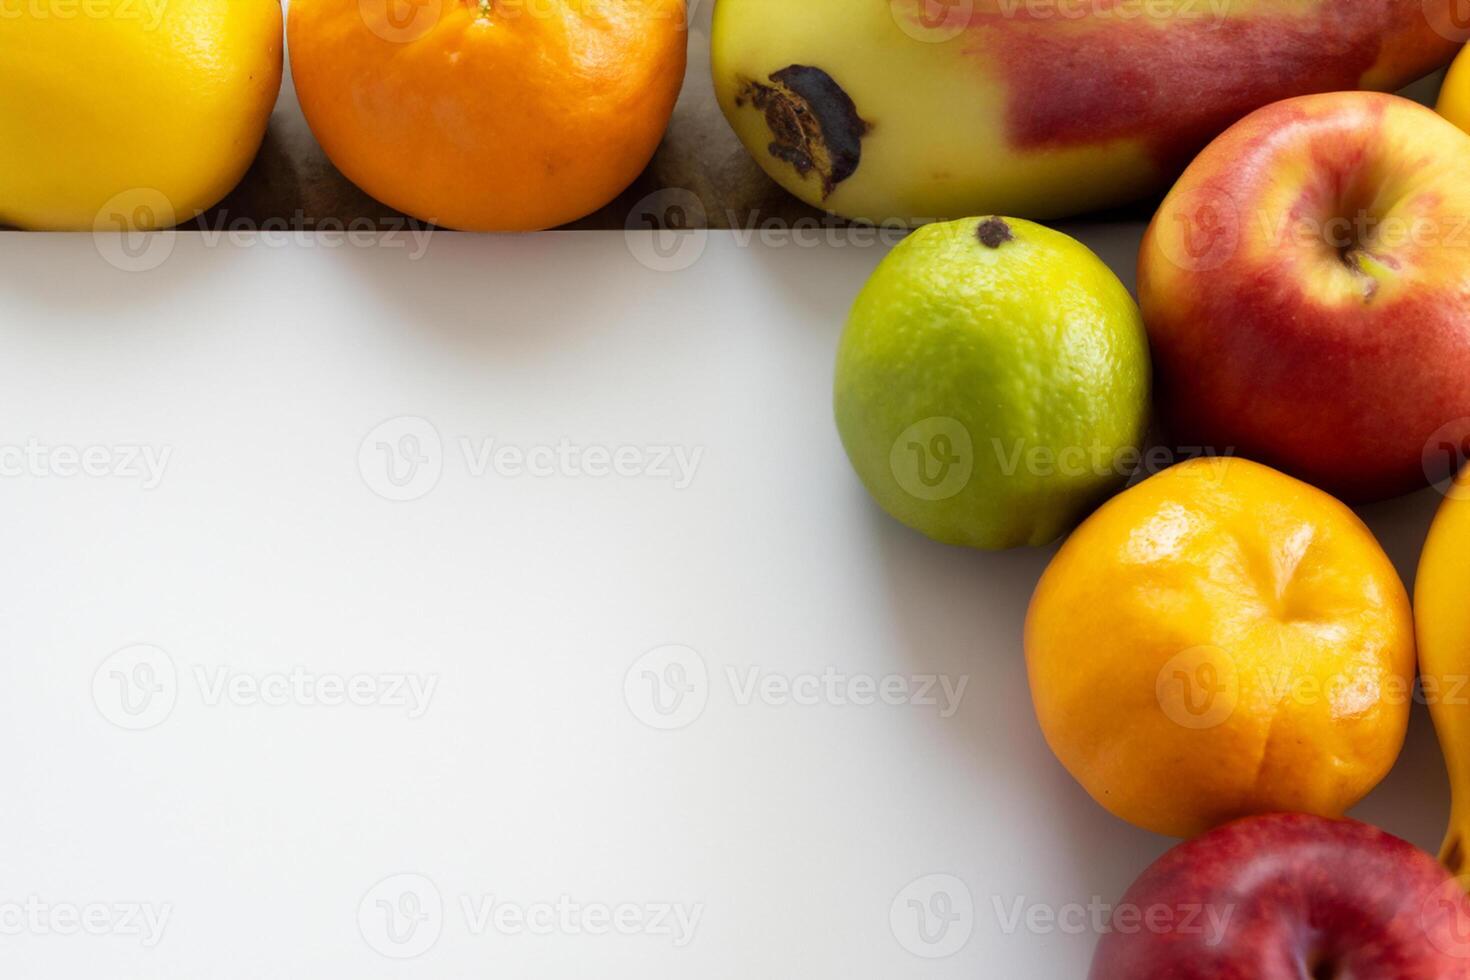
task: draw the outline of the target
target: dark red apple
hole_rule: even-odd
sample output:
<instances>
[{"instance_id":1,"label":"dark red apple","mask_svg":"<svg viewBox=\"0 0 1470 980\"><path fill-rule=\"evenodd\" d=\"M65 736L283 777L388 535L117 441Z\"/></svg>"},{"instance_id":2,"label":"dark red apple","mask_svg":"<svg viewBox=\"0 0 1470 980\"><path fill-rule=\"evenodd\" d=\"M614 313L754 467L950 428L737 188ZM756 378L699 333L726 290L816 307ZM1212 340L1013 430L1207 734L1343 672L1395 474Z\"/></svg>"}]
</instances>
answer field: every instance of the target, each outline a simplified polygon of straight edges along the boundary
<instances>
[{"instance_id":1,"label":"dark red apple","mask_svg":"<svg viewBox=\"0 0 1470 980\"><path fill-rule=\"evenodd\" d=\"M1470 977L1470 902L1459 882L1426 853L1399 839L1364 823L1298 814L1275 814L1238 820L1174 848L1143 873L1116 907L1093 961L1089 980L1461 980Z\"/></svg>"}]
</instances>

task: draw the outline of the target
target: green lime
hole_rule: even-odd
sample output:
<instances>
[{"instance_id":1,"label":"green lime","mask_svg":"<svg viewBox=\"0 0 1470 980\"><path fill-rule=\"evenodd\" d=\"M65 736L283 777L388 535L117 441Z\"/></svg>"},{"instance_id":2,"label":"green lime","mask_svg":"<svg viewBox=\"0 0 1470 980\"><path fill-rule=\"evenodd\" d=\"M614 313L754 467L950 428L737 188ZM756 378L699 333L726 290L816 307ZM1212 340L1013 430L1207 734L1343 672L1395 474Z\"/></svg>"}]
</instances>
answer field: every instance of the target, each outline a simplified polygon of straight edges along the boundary
<instances>
[{"instance_id":1,"label":"green lime","mask_svg":"<svg viewBox=\"0 0 1470 980\"><path fill-rule=\"evenodd\" d=\"M1125 287L1099 258L1074 238L1019 219L988 217L925 226L908 237L882 262L855 301L838 353L834 397L838 429L852 464L871 495L891 516L941 542L991 549L1044 544L1057 539L1124 482L1138 464L1149 415L1150 363L1146 335L1138 308Z\"/></svg>"}]
</instances>

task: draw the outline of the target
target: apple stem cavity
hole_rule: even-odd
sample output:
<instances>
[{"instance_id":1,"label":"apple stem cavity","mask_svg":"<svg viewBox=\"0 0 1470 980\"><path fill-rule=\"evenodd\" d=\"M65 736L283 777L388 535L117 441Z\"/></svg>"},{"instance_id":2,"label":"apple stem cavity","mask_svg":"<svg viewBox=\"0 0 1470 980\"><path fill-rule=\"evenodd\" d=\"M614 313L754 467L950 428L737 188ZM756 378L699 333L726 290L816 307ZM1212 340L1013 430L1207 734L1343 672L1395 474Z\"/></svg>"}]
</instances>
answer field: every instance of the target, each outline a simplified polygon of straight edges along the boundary
<instances>
[{"instance_id":1,"label":"apple stem cavity","mask_svg":"<svg viewBox=\"0 0 1470 980\"><path fill-rule=\"evenodd\" d=\"M1343 265L1359 278L1364 294L1365 301L1371 301L1376 295L1383 281L1390 277L1397 270L1397 263L1390 258L1377 256L1360 246L1354 246L1341 251L1340 256Z\"/></svg>"},{"instance_id":2,"label":"apple stem cavity","mask_svg":"<svg viewBox=\"0 0 1470 980\"><path fill-rule=\"evenodd\" d=\"M1337 965L1329 957L1313 961L1309 971L1310 980L1336 980L1338 973Z\"/></svg>"}]
</instances>

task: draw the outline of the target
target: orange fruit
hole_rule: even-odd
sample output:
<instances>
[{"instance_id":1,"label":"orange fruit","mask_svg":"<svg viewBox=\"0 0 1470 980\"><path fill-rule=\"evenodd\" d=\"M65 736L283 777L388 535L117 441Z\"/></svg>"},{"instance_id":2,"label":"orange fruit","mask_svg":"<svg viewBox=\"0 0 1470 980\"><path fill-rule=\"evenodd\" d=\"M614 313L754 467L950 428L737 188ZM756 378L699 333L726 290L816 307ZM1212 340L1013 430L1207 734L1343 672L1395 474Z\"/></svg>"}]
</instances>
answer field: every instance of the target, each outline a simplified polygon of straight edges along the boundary
<instances>
[{"instance_id":1,"label":"orange fruit","mask_svg":"<svg viewBox=\"0 0 1470 980\"><path fill-rule=\"evenodd\" d=\"M288 8L288 39L293 80L307 121L331 160L351 180L379 200L420 220L468 231L533 231L575 220L609 203L638 176L651 158L667 126L685 71L687 30L684 0L292 0Z\"/></svg>"},{"instance_id":2,"label":"orange fruit","mask_svg":"<svg viewBox=\"0 0 1470 980\"><path fill-rule=\"evenodd\" d=\"M1184 462L1142 482L1106 503L1073 533L1042 576L1028 613L1025 646L1033 698L1046 740L1063 764L1099 803L1119 817L1160 833L1186 838L1238 817L1274 811L1298 811L1336 818L1373 788L1390 769L1402 747L1413 696L1415 639L1408 595L1394 567L1369 530L1344 504L1305 483L1243 458Z\"/></svg>"}]
</instances>

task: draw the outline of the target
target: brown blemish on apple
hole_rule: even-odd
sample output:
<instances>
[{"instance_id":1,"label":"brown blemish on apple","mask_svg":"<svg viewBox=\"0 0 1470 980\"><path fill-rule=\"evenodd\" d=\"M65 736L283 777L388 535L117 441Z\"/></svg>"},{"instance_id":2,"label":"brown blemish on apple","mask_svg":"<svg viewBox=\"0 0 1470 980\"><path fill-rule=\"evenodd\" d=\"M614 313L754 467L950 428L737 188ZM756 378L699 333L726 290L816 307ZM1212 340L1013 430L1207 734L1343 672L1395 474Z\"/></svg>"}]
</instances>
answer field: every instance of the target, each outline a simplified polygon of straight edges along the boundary
<instances>
[{"instance_id":1,"label":"brown blemish on apple","mask_svg":"<svg viewBox=\"0 0 1470 980\"><path fill-rule=\"evenodd\" d=\"M990 249L996 249L1006 242L1012 241L1014 237L1011 228L1003 218L991 217L981 222L977 229L977 238L986 247Z\"/></svg>"},{"instance_id":2,"label":"brown blemish on apple","mask_svg":"<svg viewBox=\"0 0 1470 980\"><path fill-rule=\"evenodd\" d=\"M763 112L772 137L767 152L793 167L802 178L816 172L822 182L824 198L856 171L861 161L862 139L873 129L870 123L861 118L851 97L826 71L812 66L792 65L771 74L766 82L744 79L736 99L737 107L749 104Z\"/></svg>"}]
</instances>

